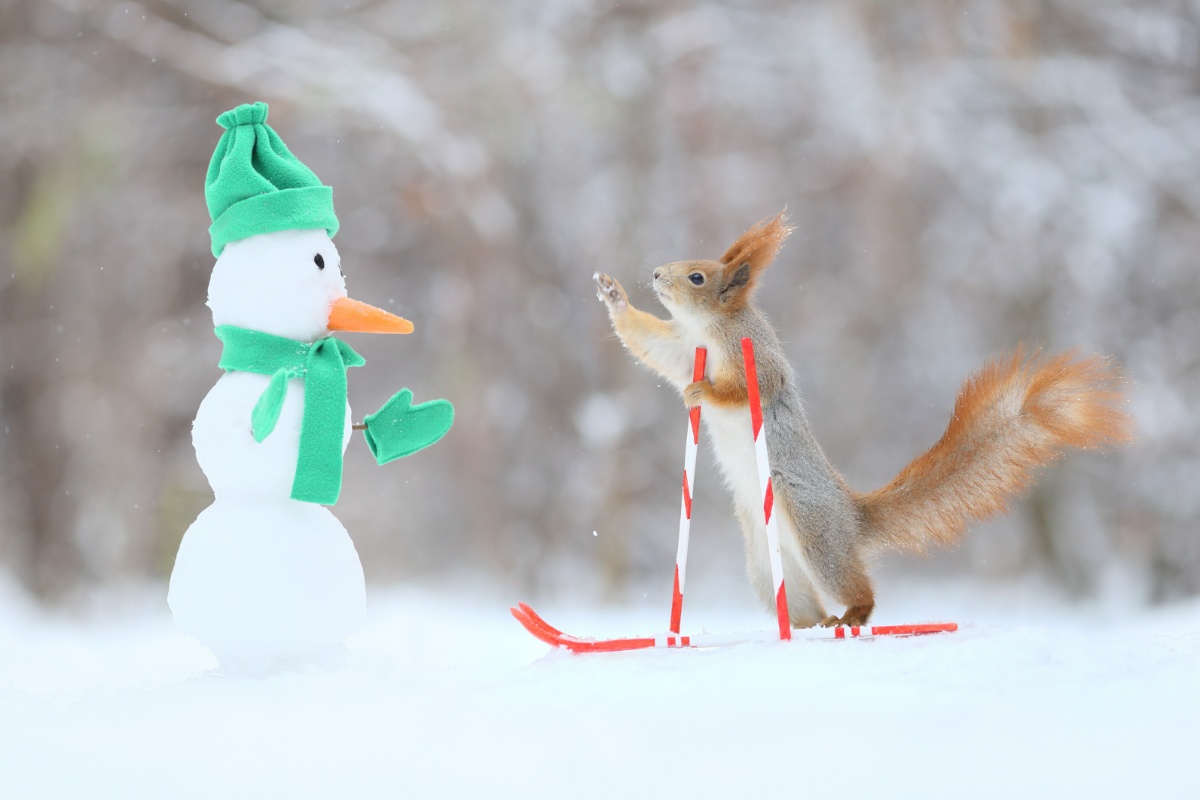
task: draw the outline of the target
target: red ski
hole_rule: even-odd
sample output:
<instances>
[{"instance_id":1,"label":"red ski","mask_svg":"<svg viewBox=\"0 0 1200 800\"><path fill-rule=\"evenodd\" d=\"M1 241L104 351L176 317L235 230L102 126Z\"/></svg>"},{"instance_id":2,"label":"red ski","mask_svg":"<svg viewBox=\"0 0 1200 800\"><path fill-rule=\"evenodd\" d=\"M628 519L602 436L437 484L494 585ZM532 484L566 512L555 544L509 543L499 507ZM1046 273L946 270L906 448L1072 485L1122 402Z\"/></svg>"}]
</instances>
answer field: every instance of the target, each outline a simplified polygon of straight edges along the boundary
<instances>
[{"instance_id":1,"label":"red ski","mask_svg":"<svg viewBox=\"0 0 1200 800\"><path fill-rule=\"evenodd\" d=\"M654 636L610 639L586 639L567 634L550 625L527 604L521 603L509 611L534 636L554 647L564 647L575 653L611 652L655 648L708 648L756 642L780 641L778 631L768 631L720 634L682 635L670 632ZM951 622L877 626L842 626L831 628L791 629L791 639L829 640L891 636L904 637L957 631L957 623Z\"/></svg>"}]
</instances>

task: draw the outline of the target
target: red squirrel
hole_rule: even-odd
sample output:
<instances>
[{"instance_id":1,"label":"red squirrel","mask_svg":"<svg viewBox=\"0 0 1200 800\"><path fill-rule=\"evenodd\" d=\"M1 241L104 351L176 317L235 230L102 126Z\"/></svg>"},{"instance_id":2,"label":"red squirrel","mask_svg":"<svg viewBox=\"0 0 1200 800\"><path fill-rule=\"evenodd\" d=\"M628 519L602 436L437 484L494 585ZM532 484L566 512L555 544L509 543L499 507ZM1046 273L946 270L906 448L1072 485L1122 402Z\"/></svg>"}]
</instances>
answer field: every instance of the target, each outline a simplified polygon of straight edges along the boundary
<instances>
[{"instance_id":1,"label":"red squirrel","mask_svg":"<svg viewBox=\"0 0 1200 800\"><path fill-rule=\"evenodd\" d=\"M775 608L740 341L748 335L754 343L791 625L798 627L866 624L874 608L874 591L864 563L871 553L888 548L915 551L957 542L969 521L1000 513L1032 483L1039 468L1059 458L1064 447L1095 449L1131 440L1133 422L1125 411L1120 375L1107 358L1070 353L1048 356L1019 350L988 364L961 386L949 425L941 439L882 488L864 494L853 490L831 465L813 435L801 401L796 378L770 322L752 302L757 283L792 230L782 212L747 229L718 260L680 261L653 270L653 289L672 318L664 320L632 307L619 282L599 272L593 278L619 338L635 357L681 391L687 408L703 405L705 422L721 470L732 493L746 544L747 570L757 595L769 610ZM708 348L706 378L692 382L693 352L699 344ZM825 614L822 592L847 608L840 616Z\"/></svg>"}]
</instances>

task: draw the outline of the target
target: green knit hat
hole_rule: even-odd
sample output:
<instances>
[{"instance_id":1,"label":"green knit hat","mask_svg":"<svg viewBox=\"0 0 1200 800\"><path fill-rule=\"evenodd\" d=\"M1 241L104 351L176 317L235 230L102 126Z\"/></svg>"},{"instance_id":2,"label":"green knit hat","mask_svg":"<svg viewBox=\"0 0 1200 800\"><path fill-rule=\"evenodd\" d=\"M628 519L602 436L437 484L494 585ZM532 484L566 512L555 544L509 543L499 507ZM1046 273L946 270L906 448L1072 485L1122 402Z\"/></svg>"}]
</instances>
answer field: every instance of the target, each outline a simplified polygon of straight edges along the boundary
<instances>
[{"instance_id":1,"label":"green knit hat","mask_svg":"<svg viewBox=\"0 0 1200 800\"><path fill-rule=\"evenodd\" d=\"M266 123L268 107L263 101L239 106L220 115L216 120L225 130L212 157L206 177L205 193L212 223L210 230L213 256L219 257L226 244L259 234L281 231L324 228L332 238L339 226L333 207L332 188L322 185L315 174L292 154L277 134Z\"/></svg>"}]
</instances>

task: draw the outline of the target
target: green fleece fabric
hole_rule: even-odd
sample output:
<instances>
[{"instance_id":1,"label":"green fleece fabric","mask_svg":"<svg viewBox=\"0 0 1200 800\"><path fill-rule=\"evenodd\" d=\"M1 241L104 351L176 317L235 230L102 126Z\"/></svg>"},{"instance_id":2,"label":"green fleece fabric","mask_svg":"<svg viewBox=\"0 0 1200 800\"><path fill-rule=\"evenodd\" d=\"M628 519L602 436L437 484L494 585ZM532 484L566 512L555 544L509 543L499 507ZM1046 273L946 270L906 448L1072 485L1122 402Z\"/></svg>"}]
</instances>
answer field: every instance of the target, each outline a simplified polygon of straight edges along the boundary
<instances>
[{"instance_id":1,"label":"green fleece fabric","mask_svg":"<svg viewBox=\"0 0 1200 800\"><path fill-rule=\"evenodd\" d=\"M412 394L410 390L403 389L386 402L375 414L365 417L366 429L364 433L369 448L380 465L410 455L435 443L445 435L453 424L454 408L449 401L442 399L431 400L414 406L411 402Z\"/></svg>"},{"instance_id":2,"label":"green fleece fabric","mask_svg":"<svg viewBox=\"0 0 1200 800\"><path fill-rule=\"evenodd\" d=\"M340 226L333 209L332 189L322 184L315 174L292 154L274 130L266 124L268 105L261 102L239 106L220 115L216 120L225 130L213 154L206 177L205 194L212 222L210 232L213 256L219 257L226 244L259 234L288 230L325 229L332 238Z\"/></svg>"},{"instance_id":3,"label":"green fleece fabric","mask_svg":"<svg viewBox=\"0 0 1200 800\"><path fill-rule=\"evenodd\" d=\"M228 371L243 371L272 376L251 414L252 434L260 443L275 429L286 395L287 380L301 378L305 385L305 400L299 444L299 453L291 494L294 500L334 505L340 494L343 466L342 451L347 399L346 369L363 365L366 361L347 344L333 337L322 338L311 344L225 324L214 330L225 346L218 366Z\"/></svg>"}]
</instances>

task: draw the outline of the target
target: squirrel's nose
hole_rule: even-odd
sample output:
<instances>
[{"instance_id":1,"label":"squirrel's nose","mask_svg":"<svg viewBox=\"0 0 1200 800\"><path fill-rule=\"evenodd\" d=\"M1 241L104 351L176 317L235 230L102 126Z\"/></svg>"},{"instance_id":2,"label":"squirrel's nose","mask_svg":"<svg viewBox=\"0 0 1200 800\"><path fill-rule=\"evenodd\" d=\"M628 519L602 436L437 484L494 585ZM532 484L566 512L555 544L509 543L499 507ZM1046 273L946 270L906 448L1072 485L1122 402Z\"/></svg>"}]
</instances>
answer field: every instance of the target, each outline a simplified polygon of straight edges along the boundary
<instances>
[{"instance_id":1,"label":"squirrel's nose","mask_svg":"<svg viewBox=\"0 0 1200 800\"><path fill-rule=\"evenodd\" d=\"M655 268L652 274L653 279L658 280L661 276L661 268Z\"/></svg>"}]
</instances>

